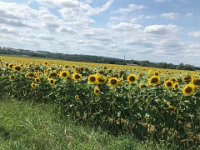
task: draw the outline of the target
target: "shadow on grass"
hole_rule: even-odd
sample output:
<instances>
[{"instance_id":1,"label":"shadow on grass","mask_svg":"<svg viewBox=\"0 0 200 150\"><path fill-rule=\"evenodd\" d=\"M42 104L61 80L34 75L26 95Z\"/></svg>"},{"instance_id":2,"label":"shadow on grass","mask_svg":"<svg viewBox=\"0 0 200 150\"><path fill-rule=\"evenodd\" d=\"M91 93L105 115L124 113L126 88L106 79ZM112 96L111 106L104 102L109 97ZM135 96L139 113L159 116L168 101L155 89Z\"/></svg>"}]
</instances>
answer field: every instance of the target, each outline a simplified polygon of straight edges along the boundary
<instances>
[{"instance_id":1,"label":"shadow on grass","mask_svg":"<svg viewBox=\"0 0 200 150\"><path fill-rule=\"evenodd\" d=\"M7 140L11 138L11 134L10 133L5 127L1 126L0 127L0 136L5 140Z\"/></svg>"}]
</instances>

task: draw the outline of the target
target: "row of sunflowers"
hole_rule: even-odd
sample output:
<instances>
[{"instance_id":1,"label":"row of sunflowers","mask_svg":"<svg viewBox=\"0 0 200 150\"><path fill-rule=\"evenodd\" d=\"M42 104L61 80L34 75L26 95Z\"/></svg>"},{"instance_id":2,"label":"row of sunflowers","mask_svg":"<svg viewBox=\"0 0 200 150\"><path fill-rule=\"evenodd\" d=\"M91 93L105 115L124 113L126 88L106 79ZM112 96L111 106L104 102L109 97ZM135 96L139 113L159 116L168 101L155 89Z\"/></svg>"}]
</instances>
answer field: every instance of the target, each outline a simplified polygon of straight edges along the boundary
<instances>
[{"instance_id":1,"label":"row of sunflowers","mask_svg":"<svg viewBox=\"0 0 200 150\"><path fill-rule=\"evenodd\" d=\"M101 64L97 64L70 62L54 60L45 60L28 58L6 57L0 57L0 91L2 95L21 100L25 99L29 99L33 101L53 102L59 109L65 117L73 118L79 122L106 129L112 133L117 134L123 132L132 132L136 137L144 139L150 136L159 141L165 141L169 143L176 142L179 146L190 147L200 144L200 72L195 72L141 67L131 66L122 66Z\"/></svg>"}]
</instances>

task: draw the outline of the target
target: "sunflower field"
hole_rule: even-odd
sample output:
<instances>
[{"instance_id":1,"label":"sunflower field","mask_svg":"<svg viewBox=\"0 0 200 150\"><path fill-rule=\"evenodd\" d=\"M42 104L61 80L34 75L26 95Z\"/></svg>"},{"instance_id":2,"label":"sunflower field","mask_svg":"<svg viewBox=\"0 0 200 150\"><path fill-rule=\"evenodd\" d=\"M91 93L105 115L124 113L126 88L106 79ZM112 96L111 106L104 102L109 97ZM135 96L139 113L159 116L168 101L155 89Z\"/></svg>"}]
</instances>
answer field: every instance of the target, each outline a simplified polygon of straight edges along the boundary
<instances>
[{"instance_id":1,"label":"sunflower field","mask_svg":"<svg viewBox=\"0 0 200 150\"><path fill-rule=\"evenodd\" d=\"M104 64L83 63L52 60L47 60L28 58L23 58L0 56L0 92L2 97L6 96L12 98L22 100L28 100L42 102L52 102L64 116L74 119L81 123L86 123L96 127L105 129L113 134L124 133L131 133L140 139L152 138L159 142L164 141L168 144L175 143L180 147L196 148L200 143L200 72L190 71L171 70L133 66L123 66Z\"/></svg>"}]
</instances>

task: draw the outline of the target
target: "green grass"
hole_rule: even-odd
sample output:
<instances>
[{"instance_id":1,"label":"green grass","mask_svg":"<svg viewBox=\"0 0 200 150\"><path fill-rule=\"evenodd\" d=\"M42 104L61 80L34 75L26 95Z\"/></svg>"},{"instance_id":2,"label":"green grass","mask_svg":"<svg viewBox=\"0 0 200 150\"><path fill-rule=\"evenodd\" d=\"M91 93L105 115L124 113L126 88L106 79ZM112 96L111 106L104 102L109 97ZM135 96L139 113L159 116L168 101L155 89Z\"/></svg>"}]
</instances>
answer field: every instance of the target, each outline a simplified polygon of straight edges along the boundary
<instances>
[{"instance_id":1,"label":"green grass","mask_svg":"<svg viewBox=\"0 0 200 150\"><path fill-rule=\"evenodd\" d=\"M130 150L143 150L141 149L155 150L168 149L161 145L155 144L152 142L139 142L134 139L130 136L117 136L117 137L110 135L104 131L95 131L91 128L86 126L76 125L71 121L60 119L59 114L55 112L53 105L49 104L31 104L30 102L20 101L10 101L12 100L2 101L1 99L0 104L0 150L24 150L28 149L35 150L63 150L67 149L74 150Z\"/></svg>"}]
</instances>

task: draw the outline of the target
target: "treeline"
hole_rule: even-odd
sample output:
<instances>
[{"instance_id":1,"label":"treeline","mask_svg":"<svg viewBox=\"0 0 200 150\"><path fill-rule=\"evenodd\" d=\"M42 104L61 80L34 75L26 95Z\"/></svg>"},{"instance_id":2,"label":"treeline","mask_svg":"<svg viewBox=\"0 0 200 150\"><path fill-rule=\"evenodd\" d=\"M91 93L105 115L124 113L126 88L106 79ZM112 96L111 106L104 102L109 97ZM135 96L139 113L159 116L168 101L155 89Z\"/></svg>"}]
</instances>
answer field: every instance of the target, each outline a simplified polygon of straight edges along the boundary
<instances>
[{"instance_id":1,"label":"treeline","mask_svg":"<svg viewBox=\"0 0 200 150\"><path fill-rule=\"evenodd\" d=\"M200 67L196 67L189 64L184 64L182 63L178 65L175 65L171 63L167 63L163 62L158 63L147 61L128 60L126 60L115 58L106 57L98 56L85 55L71 54L55 53L43 51L34 51L21 49L17 49L4 47L0 47L0 54L7 55L16 55L32 57L48 58L65 60L70 61L90 62L99 63L117 64L119 65L134 65L150 67L164 68L171 69L188 70L192 70L192 71L196 70L200 70Z\"/></svg>"}]
</instances>

